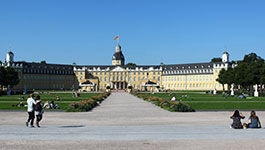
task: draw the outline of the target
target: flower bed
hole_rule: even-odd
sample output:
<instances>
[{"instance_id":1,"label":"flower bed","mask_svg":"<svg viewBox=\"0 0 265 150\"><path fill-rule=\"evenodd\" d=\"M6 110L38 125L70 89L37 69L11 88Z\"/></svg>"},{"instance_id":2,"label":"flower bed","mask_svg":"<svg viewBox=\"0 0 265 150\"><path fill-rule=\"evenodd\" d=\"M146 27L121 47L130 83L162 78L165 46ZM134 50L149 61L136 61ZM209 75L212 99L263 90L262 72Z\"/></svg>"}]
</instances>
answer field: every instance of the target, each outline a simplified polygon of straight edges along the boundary
<instances>
[{"instance_id":1,"label":"flower bed","mask_svg":"<svg viewBox=\"0 0 265 150\"><path fill-rule=\"evenodd\" d=\"M69 108L65 111L72 112L84 112L92 110L93 108L99 105L99 103L100 103L110 95L110 93L103 93L96 96L93 96L86 100L82 100L78 102L70 104L68 107Z\"/></svg>"},{"instance_id":2,"label":"flower bed","mask_svg":"<svg viewBox=\"0 0 265 150\"><path fill-rule=\"evenodd\" d=\"M149 102L150 102L166 110L173 112L195 112L195 110L191 107L178 101L173 101L166 99L152 96L146 95L148 94L138 93L131 93L136 96L137 96L137 97Z\"/></svg>"}]
</instances>

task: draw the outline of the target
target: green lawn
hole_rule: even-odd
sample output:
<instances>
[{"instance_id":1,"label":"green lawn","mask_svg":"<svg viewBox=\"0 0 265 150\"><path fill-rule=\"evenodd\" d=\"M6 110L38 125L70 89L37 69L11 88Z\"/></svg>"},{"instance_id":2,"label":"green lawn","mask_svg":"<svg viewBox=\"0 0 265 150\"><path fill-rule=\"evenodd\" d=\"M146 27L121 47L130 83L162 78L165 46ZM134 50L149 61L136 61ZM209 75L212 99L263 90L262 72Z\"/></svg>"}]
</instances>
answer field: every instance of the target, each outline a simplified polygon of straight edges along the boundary
<instances>
[{"instance_id":1,"label":"green lawn","mask_svg":"<svg viewBox=\"0 0 265 150\"><path fill-rule=\"evenodd\" d=\"M238 96L223 97L225 96L219 95L208 94L192 93L185 92L181 93L171 93L173 94L165 93L153 93L155 94L148 93L144 93L151 96L160 97L160 98L171 99L174 95L178 100L185 101L264 101L265 103L265 97L247 97L247 99L240 99L236 97Z\"/></svg>"},{"instance_id":2,"label":"green lawn","mask_svg":"<svg viewBox=\"0 0 265 150\"><path fill-rule=\"evenodd\" d=\"M17 110L25 110L28 108L26 107L13 107L11 106L17 103L0 103L0 109L4 109ZM62 108L57 110L65 110L69 107L67 106L71 103L55 103L59 105L59 107L60 107ZM51 110L53 109L48 109Z\"/></svg>"},{"instance_id":3,"label":"green lawn","mask_svg":"<svg viewBox=\"0 0 265 150\"><path fill-rule=\"evenodd\" d=\"M36 97L36 95L40 95L40 96L43 101L48 101L46 100L50 101L53 100L55 101L56 96L59 96L62 102L63 101L77 101L87 99L92 96L95 96L99 94L100 93L80 93L80 97L76 98L75 96L74 98L72 93L52 93L50 94L35 94ZM23 101L23 100L19 99L23 97L24 97L24 101L30 96L28 95L12 95L8 96L4 95L6 96L0 96L0 101Z\"/></svg>"},{"instance_id":4,"label":"green lawn","mask_svg":"<svg viewBox=\"0 0 265 150\"><path fill-rule=\"evenodd\" d=\"M244 102L240 103L185 103L188 105L192 107L193 109L198 110L230 110L240 109L253 110L261 109L265 110L265 102Z\"/></svg>"},{"instance_id":5,"label":"green lawn","mask_svg":"<svg viewBox=\"0 0 265 150\"><path fill-rule=\"evenodd\" d=\"M265 97L247 97L247 99L240 99L235 96L236 97L224 97L221 95L204 94L200 93L179 92L175 93L153 93L155 94L147 93L142 93L150 96L163 98L165 99L169 99L169 100L174 96L179 100L195 109L196 110L222 110L247 109L251 110L254 109L264 109L265 111Z\"/></svg>"},{"instance_id":6,"label":"green lawn","mask_svg":"<svg viewBox=\"0 0 265 150\"><path fill-rule=\"evenodd\" d=\"M61 109L65 110L68 106L70 103L70 101L75 101L77 102L81 100L85 100L90 98L91 96L95 96L101 94L99 93L80 93L80 97L76 98L72 96L74 95L71 93L53 93L49 94L34 94L36 95L40 95L40 96L44 104L46 100L47 101L52 101L52 100L61 107ZM11 106L17 104L21 101L23 101L24 104L26 104L26 101L29 95L12 95L8 96L4 95L6 96L0 96L0 109L15 109L20 110L27 109L24 107L13 107ZM56 101L56 96L59 96L61 100L60 101ZM22 97L24 97L24 100L18 99Z\"/></svg>"}]
</instances>

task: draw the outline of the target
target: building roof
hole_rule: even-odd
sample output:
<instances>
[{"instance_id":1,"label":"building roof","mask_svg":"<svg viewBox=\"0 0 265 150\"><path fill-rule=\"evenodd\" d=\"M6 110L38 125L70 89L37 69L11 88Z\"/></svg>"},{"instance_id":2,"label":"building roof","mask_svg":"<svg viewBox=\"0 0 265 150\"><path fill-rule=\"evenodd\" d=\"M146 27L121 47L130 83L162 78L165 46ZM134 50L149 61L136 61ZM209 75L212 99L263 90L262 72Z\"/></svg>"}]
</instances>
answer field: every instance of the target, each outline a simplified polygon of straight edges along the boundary
<instances>
[{"instance_id":1,"label":"building roof","mask_svg":"<svg viewBox=\"0 0 265 150\"><path fill-rule=\"evenodd\" d=\"M230 54L226 51L224 52L222 53L224 54Z\"/></svg>"},{"instance_id":2,"label":"building roof","mask_svg":"<svg viewBox=\"0 0 265 150\"><path fill-rule=\"evenodd\" d=\"M145 83L148 84L155 84L156 85L158 83L153 82L149 80L147 80L149 81Z\"/></svg>"},{"instance_id":3,"label":"building roof","mask_svg":"<svg viewBox=\"0 0 265 150\"><path fill-rule=\"evenodd\" d=\"M163 70L179 70L194 69L209 68L213 68L213 64L215 63L191 63L189 64L175 64L165 65L163 66Z\"/></svg>"},{"instance_id":4,"label":"building roof","mask_svg":"<svg viewBox=\"0 0 265 150\"><path fill-rule=\"evenodd\" d=\"M120 50L119 52L115 52L112 58L112 60L124 60L124 56Z\"/></svg>"},{"instance_id":5,"label":"building roof","mask_svg":"<svg viewBox=\"0 0 265 150\"><path fill-rule=\"evenodd\" d=\"M88 84L94 84L88 80L86 81L80 84L83 84L81 85Z\"/></svg>"},{"instance_id":6,"label":"building roof","mask_svg":"<svg viewBox=\"0 0 265 150\"><path fill-rule=\"evenodd\" d=\"M124 69L134 69L138 68L147 69L151 67L155 68L153 69L158 69L162 66L156 65L137 65L135 66L131 65L133 66L127 65L116 65L118 66L114 65L80 65L75 67L78 69L82 69L83 67L87 67L86 68L91 70L96 69L105 69L109 68L111 70L117 67L120 67Z\"/></svg>"},{"instance_id":7,"label":"building roof","mask_svg":"<svg viewBox=\"0 0 265 150\"><path fill-rule=\"evenodd\" d=\"M14 55L14 54L11 50L7 53L13 55Z\"/></svg>"}]
</instances>

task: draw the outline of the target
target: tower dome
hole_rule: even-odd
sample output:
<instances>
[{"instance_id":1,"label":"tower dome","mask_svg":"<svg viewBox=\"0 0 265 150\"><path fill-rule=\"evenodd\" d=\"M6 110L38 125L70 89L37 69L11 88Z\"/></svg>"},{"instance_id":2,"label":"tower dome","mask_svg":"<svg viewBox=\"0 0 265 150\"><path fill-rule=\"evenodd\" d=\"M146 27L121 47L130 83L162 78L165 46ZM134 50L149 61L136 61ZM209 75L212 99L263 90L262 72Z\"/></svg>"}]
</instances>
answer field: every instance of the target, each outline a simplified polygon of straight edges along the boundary
<instances>
[{"instance_id":1,"label":"tower dome","mask_svg":"<svg viewBox=\"0 0 265 150\"><path fill-rule=\"evenodd\" d=\"M121 50L121 46L118 44L116 47L116 51L114 52L120 52Z\"/></svg>"},{"instance_id":2,"label":"tower dome","mask_svg":"<svg viewBox=\"0 0 265 150\"><path fill-rule=\"evenodd\" d=\"M118 44L116 47L115 53L113 54L112 61L112 65L124 65L125 60L124 57L124 56L121 50L121 46Z\"/></svg>"},{"instance_id":3,"label":"tower dome","mask_svg":"<svg viewBox=\"0 0 265 150\"><path fill-rule=\"evenodd\" d=\"M225 63L229 62L229 54L226 50L224 53L223 51L222 58L222 62Z\"/></svg>"},{"instance_id":4,"label":"tower dome","mask_svg":"<svg viewBox=\"0 0 265 150\"><path fill-rule=\"evenodd\" d=\"M5 62L8 63L12 63L14 60L14 54L11 50L10 48L10 51L6 54L6 58Z\"/></svg>"}]
</instances>

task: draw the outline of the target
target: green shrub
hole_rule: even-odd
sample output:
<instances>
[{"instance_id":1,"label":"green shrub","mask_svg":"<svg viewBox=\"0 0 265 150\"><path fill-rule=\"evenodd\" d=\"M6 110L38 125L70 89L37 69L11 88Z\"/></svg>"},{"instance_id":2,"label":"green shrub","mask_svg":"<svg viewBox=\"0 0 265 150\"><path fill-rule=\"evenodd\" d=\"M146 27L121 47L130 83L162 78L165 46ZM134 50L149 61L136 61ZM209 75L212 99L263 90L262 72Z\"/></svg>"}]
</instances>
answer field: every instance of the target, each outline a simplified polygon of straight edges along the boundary
<instances>
[{"instance_id":1,"label":"green shrub","mask_svg":"<svg viewBox=\"0 0 265 150\"><path fill-rule=\"evenodd\" d=\"M65 111L72 112L84 112L92 110L92 109L98 105L98 102L102 102L106 97L110 95L110 93L104 93L96 96L92 96L90 99L86 100L82 100L78 102L70 104L68 107L69 108Z\"/></svg>"},{"instance_id":2,"label":"green shrub","mask_svg":"<svg viewBox=\"0 0 265 150\"><path fill-rule=\"evenodd\" d=\"M163 108L169 108L170 107L170 103L168 101L164 101L160 103L160 106Z\"/></svg>"},{"instance_id":3,"label":"green shrub","mask_svg":"<svg viewBox=\"0 0 265 150\"><path fill-rule=\"evenodd\" d=\"M173 105L173 107L174 111L179 112L194 112L196 111L189 106L185 104L179 102L179 103Z\"/></svg>"},{"instance_id":4,"label":"green shrub","mask_svg":"<svg viewBox=\"0 0 265 150\"><path fill-rule=\"evenodd\" d=\"M140 98L141 98L146 101L148 101L166 110L176 112L195 112L195 110L191 107L187 105L177 101L172 101L168 99L164 98L164 99L159 97L151 96L150 96L147 94L139 93L141 94L134 93L132 94Z\"/></svg>"}]
</instances>

